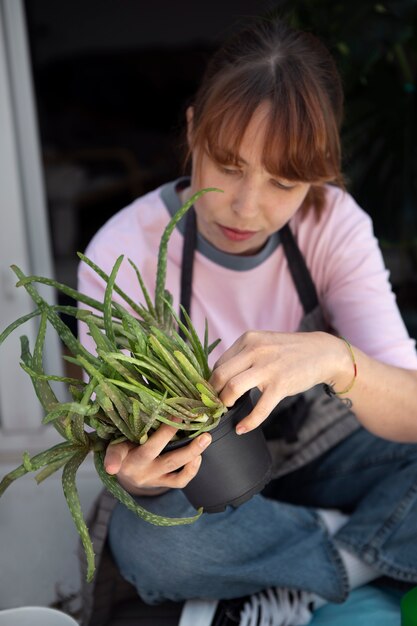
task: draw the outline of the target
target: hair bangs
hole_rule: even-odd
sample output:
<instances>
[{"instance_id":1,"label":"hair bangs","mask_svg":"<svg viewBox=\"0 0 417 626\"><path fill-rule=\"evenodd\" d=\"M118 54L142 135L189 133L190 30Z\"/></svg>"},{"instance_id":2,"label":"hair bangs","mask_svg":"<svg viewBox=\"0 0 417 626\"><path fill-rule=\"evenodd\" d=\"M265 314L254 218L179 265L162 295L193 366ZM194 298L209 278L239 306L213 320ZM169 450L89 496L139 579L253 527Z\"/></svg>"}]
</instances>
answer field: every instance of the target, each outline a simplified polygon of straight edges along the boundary
<instances>
[{"instance_id":1,"label":"hair bangs","mask_svg":"<svg viewBox=\"0 0 417 626\"><path fill-rule=\"evenodd\" d=\"M268 85L258 84L242 74L238 79L235 72L233 78L227 77L208 98L202 111L195 111L197 115L195 130L193 136L191 150L195 147L203 148L214 161L222 164L239 165L239 150L247 127L253 115L262 101L268 100L270 90Z\"/></svg>"},{"instance_id":2,"label":"hair bangs","mask_svg":"<svg viewBox=\"0 0 417 626\"><path fill-rule=\"evenodd\" d=\"M236 105L225 111L221 120L215 121L208 125L206 136L206 149L211 159L223 165L240 165L240 147L247 127L256 107L255 103L253 109L246 102L237 108Z\"/></svg>"},{"instance_id":3,"label":"hair bangs","mask_svg":"<svg viewBox=\"0 0 417 626\"><path fill-rule=\"evenodd\" d=\"M322 107L313 102L306 103L305 98L300 98L295 94L287 93L285 97L271 102L271 108L266 124L264 149L263 154L263 164L266 170L275 176L284 178L288 180L320 184L328 182L340 182L340 148L338 136L338 128L331 128L331 117L326 118Z\"/></svg>"},{"instance_id":4,"label":"hair bangs","mask_svg":"<svg viewBox=\"0 0 417 626\"><path fill-rule=\"evenodd\" d=\"M338 128L333 115L326 115L326 104L310 86L303 89L302 81L298 81L299 88L294 89L294 82L287 81L282 77L279 83L280 89L274 92L269 85L239 82L239 87L224 89L225 84L209 97L200 113L190 149L198 147L206 151L212 160L223 165L239 165L239 150L247 127L254 113L261 104L268 103L270 108L266 118L263 166L271 175L291 180L320 184L333 181L341 185L340 170L340 149Z\"/></svg>"}]
</instances>

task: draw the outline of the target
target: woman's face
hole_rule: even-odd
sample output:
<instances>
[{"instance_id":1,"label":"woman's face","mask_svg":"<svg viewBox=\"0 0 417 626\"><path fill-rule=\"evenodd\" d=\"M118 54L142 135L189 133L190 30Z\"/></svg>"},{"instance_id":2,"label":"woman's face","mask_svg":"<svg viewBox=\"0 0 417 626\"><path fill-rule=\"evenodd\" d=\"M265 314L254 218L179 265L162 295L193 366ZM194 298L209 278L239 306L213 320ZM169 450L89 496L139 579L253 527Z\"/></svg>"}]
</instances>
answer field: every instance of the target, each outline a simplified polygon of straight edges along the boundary
<instances>
[{"instance_id":1,"label":"woman's face","mask_svg":"<svg viewBox=\"0 0 417 626\"><path fill-rule=\"evenodd\" d=\"M280 179L267 172L262 165L262 152L264 143L265 123L268 113L268 104L260 106L255 112L245 132L240 148L238 166L228 165L223 166L212 160L206 152L200 155L201 168L195 168L196 150L193 154L193 172L188 197L203 188L212 187L222 189L224 193L207 192L195 204L198 229L202 236L218 249L231 254L244 255L254 254L262 248L271 234L277 231L294 215L301 205L310 187L309 183ZM192 124L191 114L188 123Z\"/></svg>"}]
</instances>

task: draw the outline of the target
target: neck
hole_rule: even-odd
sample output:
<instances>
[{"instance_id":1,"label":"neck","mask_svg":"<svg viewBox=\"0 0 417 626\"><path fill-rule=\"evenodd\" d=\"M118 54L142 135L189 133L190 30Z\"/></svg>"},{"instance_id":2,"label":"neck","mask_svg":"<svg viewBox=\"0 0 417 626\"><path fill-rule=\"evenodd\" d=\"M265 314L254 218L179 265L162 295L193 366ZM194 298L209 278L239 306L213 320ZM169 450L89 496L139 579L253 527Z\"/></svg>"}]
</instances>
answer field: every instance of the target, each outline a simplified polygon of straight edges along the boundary
<instances>
[{"instance_id":1,"label":"neck","mask_svg":"<svg viewBox=\"0 0 417 626\"><path fill-rule=\"evenodd\" d=\"M177 193L179 197L182 204L183 205L191 198L192 194L192 190L190 186L183 189L178 190Z\"/></svg>"}]
</instances>

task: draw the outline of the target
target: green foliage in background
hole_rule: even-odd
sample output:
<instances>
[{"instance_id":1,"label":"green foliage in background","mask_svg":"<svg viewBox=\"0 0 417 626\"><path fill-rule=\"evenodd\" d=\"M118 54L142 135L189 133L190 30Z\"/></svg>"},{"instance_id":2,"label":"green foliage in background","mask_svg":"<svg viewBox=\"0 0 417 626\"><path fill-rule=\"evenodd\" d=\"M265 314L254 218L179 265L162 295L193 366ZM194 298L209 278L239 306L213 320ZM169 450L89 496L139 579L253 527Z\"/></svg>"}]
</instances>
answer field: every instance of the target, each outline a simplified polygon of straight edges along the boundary
<instances>
[{"instance_id":1,"label":"green foliage in background","mask_svg":"<svg viewBox=\"0 0 417 626\"><path fill-rule=\"evenodd\" d=\"M345 119L342 131L345 160L344 168L347 175L349 189L361 205L373 218L377 237L390 242L411 242L417 238L417 140L416 109L417 55L417 0L398 0L375 2L355 0L350 2L322 0L283 0L276 5L276 10L295 26L313 32L329 47L341 72L345 93Z\"/></svg>"}]
</instances>

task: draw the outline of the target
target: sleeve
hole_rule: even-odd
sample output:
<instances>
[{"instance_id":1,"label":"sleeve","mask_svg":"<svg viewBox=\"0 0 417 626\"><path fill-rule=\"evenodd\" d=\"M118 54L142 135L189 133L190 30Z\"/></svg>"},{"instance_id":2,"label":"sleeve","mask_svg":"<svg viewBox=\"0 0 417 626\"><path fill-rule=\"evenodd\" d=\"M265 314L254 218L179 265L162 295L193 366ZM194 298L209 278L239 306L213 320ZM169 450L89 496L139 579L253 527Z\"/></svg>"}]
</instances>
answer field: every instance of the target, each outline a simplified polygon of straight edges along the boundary
<instances>
[{"instance_id":1,"label":"sleeve","mask_svg":"<svg viewBox=\"0 0 417 626\"><path fill-rule=\"evenodd\" d=\"M119 268L116 279L117 286L133 301L139 303L144 303L144 297L135 271L129 262L130 258L140 269L143 280L150 294L152 295L157 262L157 257L155 253L155 240L159 242L160 230L164 224L160 217L153 234L138 222L137 216L142 211L136 211L135 205L131 205L114 216L98 231L89 244L85 252L86 256L109 276L118 258L123 255L123 260ZM80 261L77 274L78 291L87 295L93 299L103 302L106 287L106 283L86 262ZM82 344L95 355L95 343L88 333L88 328L84 322L78 322L78 337ZM113 300L119 302L130 314L135 315L130 305L122 295L114 291L112 295ZM83 308L90 308L83 304Z\"/></svg>"},{"instance_id":2,"label":"sleeve","mask_svg":"<svg viewBox=\"0 0 417 626\"><path fill-rule=\"evenodd\" d=\"M149 228L143 226L143 215L147 213L152 216L157 212L157 220L159 213L155 210L159 205L154 201L160 197L156 191L149 199L139 198L129 205L112 216L96 233L88 245L84 255L88 258L109 276L116 261L121 254L124 258L116 278L117 285L134 300L139 302L141 298L141 293L136 275L127 259L132 259L142 270L143 262L148 249L146 244L149 237ZM91 298L103 302L106 286L105 282L86 262L82 261L78 264L77 277L78 291L87 295ZM82 344L95 355L95 343L88 333L88 328L84 322L78 322L78 337ZM112 297L130 311L129 307L120 295L114 292ZM85 304L81 306L88 308Z\"/></svg>"},{"instance_id":3,"label":"sleeve","mask_svg":"<svg viewBox=\"0 0 417 626\"><path fill-rule=\"evenodd\" d=\"M417 358L415 341L410 338L400 313L378 242L374 235L372 222L368 214L363 211L347 193L338 192L321 234L321 267L322 279L321 284L323 304L331 326L370 356L388 364L411 369L417 369Z\"/></svg>"}]
</instances>

